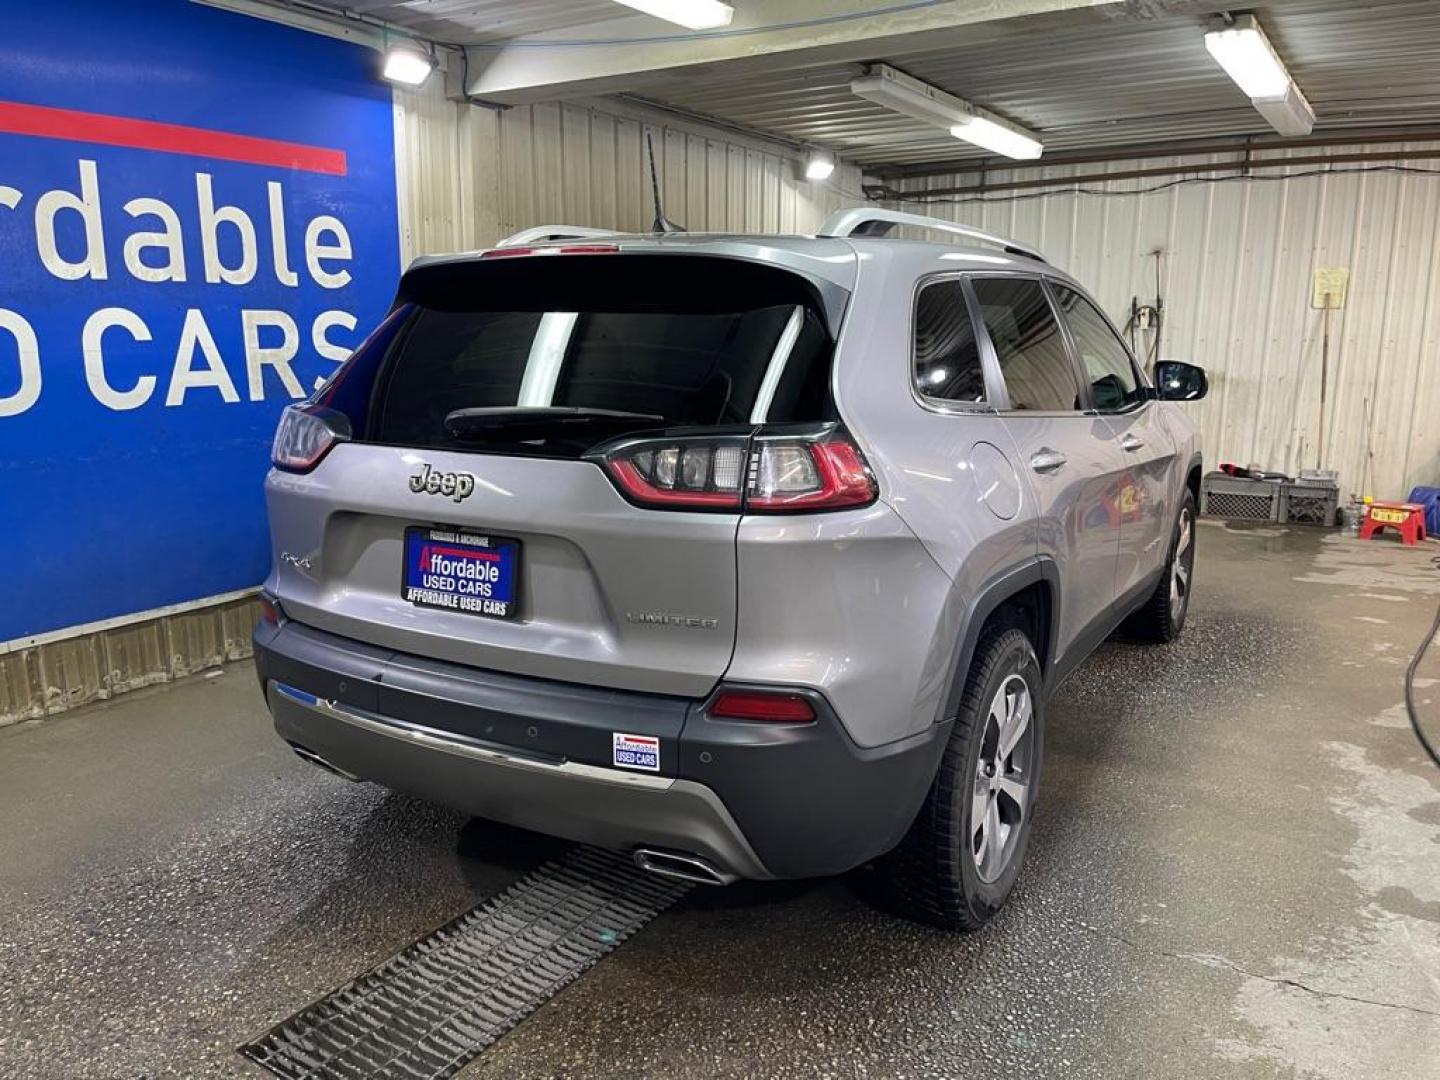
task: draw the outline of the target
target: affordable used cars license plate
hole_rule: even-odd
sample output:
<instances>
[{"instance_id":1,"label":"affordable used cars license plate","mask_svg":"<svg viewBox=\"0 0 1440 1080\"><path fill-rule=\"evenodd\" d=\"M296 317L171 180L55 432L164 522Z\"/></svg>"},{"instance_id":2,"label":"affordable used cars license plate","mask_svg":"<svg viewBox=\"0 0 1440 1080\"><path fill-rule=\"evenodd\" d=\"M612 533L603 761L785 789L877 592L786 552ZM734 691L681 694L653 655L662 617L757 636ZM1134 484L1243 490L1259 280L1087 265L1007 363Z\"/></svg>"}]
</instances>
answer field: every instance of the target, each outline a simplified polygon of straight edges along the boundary
<instances>
[{"instance_id":1,"label":"affordable used cars license plate","mask_svg":"<svg viewBox=\"0 0 1440 1080\"><path fill-rule=\"evenodd\" d=\"M405 532L402 596L406 601L419 606L499 618L510 618L516 615L520 546L517 540L496 538L470 530L411 526Z\"/></svg>"}]
</instances>

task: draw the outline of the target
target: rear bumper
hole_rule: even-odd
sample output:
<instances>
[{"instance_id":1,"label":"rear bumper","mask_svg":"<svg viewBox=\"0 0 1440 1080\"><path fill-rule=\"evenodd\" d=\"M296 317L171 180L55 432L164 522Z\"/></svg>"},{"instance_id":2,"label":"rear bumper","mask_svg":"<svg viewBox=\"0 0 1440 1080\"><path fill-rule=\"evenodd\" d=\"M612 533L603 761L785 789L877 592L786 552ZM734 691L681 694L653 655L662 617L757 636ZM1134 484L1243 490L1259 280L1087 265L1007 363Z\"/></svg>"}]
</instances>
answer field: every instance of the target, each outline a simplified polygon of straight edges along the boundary
<instances>
[{"instance_id":1,"label":"rear bumper","mask_svg":"<svg viewBox=\"0 0 1440 1080\"><path fill-rule=\"evenodd\" d=\"M844 872L890 849L903 835L930 785L948 734L947 724L887 747L855 747L822 698L814 696L819 718L814 724L792 726L716 721L704 716L703 701L585 687L519 677L399 654L288 622L278 628L262 624L254 635L257 671L280 736L349 774L496 821L618 850L652 847L701 856L724 873L749 878L806 877ZM660 771L650 773L612 767L611 748L614 731L660 738Z\"/></svg>"}]
</instances>

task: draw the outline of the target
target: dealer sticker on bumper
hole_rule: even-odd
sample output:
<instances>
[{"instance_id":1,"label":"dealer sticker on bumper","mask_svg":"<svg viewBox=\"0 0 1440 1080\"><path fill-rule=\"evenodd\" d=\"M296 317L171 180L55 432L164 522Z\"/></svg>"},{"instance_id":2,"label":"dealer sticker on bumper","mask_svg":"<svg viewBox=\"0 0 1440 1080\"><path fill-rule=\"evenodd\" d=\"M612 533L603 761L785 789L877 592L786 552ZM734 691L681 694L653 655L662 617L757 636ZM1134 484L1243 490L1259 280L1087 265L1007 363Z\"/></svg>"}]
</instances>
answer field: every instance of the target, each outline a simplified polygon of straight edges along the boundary
<instances>
[{"instance_id":1,"label":"dealer sticker on bumper","mask_svg":"<svg viewBox=\"0 0 1440 1080\"><path fill-rule=\"evenodd\" d=\"M612 758L613 766L655 772L659 772L659 752L660 742L658 737L612 733Z\"/></svg>"}]
</instances>

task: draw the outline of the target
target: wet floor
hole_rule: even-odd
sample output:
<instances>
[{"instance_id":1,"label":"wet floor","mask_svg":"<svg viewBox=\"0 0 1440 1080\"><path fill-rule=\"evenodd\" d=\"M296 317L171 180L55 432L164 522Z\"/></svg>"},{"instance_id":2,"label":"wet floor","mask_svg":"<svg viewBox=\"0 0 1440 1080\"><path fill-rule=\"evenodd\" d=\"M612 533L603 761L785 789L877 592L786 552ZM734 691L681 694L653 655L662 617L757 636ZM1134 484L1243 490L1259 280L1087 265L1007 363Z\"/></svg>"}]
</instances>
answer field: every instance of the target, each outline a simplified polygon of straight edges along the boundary
<instances>
[{"instance_id":1,"label":"wet floor","mask_svg":"<svg viewBox=\"0 0 1440 1080\"><path fill-rule=\"evenodd\" d=\"M872 904L865 872L838 880L697 889L466 1068L461 1076L1209 1077L1436 1078L1440 1067L1440 773L1423 761L1400 708L1403 666L1440 600L1440 576L1425 552L1312 531L1205 524L1200 529L1197 599L1183 640L1160 649L1113 641L1079 671L1050 705L1043 800L1025 874L1009 908L983 934L960 937L901 923ZM234 1048L511 882L565 846L340 780L297 762L270 732L250 670L238 664L217 677L139 693L85 711L0 731L0 1069L5 1078L261 1077ZM1440 732L1440 681L1420 689ZM1440 680L1440 657L1421 674Z\"/></svg>"}]
</instances>

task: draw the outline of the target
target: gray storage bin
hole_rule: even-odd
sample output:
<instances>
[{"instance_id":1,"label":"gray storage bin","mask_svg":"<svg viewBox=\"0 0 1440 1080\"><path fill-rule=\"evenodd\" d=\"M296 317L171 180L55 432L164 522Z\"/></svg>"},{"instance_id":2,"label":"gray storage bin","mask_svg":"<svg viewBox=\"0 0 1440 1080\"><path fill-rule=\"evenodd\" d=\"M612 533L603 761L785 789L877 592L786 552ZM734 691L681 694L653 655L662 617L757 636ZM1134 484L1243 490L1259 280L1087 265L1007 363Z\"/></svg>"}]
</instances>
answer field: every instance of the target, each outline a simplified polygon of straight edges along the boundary
<instances>
[{"instance_id":1,"label":"gray storage bin","mask_svg":"<svg viewBox=\"0 0 1440 1080\"><path fill-rule=\"evenodd\" d=\"M1244 520L1276 522L1280 521L1281 484L1277 482L1232 477L1224 473L1212 472L1202 478L1200 511L1202 515Z\"/></svg>"}]
</instances>

